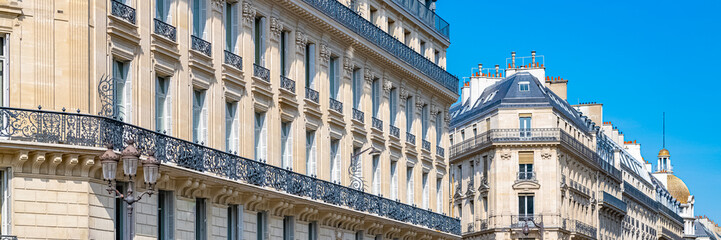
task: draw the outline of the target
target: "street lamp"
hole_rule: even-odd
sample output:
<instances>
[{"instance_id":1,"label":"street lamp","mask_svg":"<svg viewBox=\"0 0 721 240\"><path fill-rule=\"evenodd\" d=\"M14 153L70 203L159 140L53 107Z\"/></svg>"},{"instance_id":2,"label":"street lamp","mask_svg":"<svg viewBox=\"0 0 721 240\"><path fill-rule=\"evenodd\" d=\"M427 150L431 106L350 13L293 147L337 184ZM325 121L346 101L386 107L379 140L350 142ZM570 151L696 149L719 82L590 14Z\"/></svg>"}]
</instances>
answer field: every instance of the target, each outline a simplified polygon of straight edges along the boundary
<instances>
[{"instance_id":1,"label":"street lamp","mask_svg":"<svg viewBox=\"0 0 721 240\"><path fill-rule=\"evenodd\" d=\"M539 228L539 233L540 239L543 239L543 224L542 222L539 224L534 221L533 217L530 217L529 219L528 217L524 223L524 226L522 230L522 233L526 236L528 236L530 232L530 230L528 224L529 221Z\"/></svg>"},{"instance_id":2,"label":"street lamp","mask_svg":"<svg viewBox=\"0 0 721 240\"><path fill-rule=\"evenodd\" d=\"M127 205L129 225L124 231L128 232L127 239L133 239L134 233L133 204L141 200L144 195L150 196L155 193L154 188L158 178L160 162L154 156L153 150L146 159L142 161L144 180L147 185L147 190L142 193L136 198L133 193L134 185L134 178L137 172L138 164L140 153L134 145L134 140L126 140L127 146L122 152L120 157L115 153L111 144L108 145L105 152L101 157L101 161L103 176L104 180L108 181L108 186L107 190L110 194L115 193L115 197L123 200ZM124 175L128 176L129 184L126 194L123 194L112 185L116 178L118 159L123 160L123 171Z\"/></svg>"},{"instance_id":3,"label":"street lamp","mask_svg":"<svg viewBox=\"0 0 721 240\"><path fill-rule=\"evenodd\" d=\"M372 147L371 147L364 150L354 154L351 154L351 163L349 167L349 174L351 177L350 188L356 189L364 192L364 181L361 173L361 176L355 174L359 168L360 162L358 162L358 158L364 153L370 150L369 155L373 156L378 155L382 152Z\"/></svg>"}]
</instances>

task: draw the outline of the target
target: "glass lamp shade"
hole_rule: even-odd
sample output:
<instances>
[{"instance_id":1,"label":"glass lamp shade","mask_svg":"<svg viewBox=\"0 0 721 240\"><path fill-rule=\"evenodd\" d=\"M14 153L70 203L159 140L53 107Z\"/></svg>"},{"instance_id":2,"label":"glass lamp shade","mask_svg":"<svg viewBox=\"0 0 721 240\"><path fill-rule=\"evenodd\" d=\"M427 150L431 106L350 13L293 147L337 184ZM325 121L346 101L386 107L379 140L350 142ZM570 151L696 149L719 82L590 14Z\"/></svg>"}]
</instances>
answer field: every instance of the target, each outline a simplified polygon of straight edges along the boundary
<instances>
[{"instance_id":1,"label":"glass lamp shade","mask_svg":"<svg viewBox=\"0 0 721 240\"><path fill-rule=\"evenodd\" d=\"M113 146L109 144L107 147L107 149L101 157L100 156L103 175L104 180L110 181L115 180L116 176L118 160L118 156L113 150Z\"/></svg>"},{"instance_id":2,"label":"glass lamp shade","mask_svg":"<svg viewBox=\"0 0 721 240\"><path fill-rule=\"evenodd\" d=\"M124 157L126 156L122 157L123 163L123 170L125 175L131 176L135 176L137 172L138 162L138 158L136 157Z\"/></svg>"},{"instance_id":3,"label":"glass lamp shade","mask_svg":"<svg viewBox=\"0 0 721 240\"><path fill-rule=\"evenodd\" d=\"M159 168L160 162L154 157L154 153L150 151L150 154L148 158L143 161L144 179L146 184L151 184L151 185L156 183L159 175Z\"/></svg>"}]
</instances>

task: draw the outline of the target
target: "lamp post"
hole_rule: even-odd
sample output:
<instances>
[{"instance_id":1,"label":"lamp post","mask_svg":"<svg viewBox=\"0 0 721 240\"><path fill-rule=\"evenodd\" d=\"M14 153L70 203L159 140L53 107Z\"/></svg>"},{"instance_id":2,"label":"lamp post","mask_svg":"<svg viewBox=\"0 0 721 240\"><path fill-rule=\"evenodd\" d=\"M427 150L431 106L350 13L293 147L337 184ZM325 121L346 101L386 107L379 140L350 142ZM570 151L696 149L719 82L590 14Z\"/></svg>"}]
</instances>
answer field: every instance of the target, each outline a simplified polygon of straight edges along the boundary
<instances>
[{"instance_id":1,"label":"lamp post","mask_svg":"<svg viewBox=\"0 0 721 240\"><path fill-rule=\"evenodd\" d=\"M361 163L357 159L364 153L370 150L369 155L374 156L380 154L380 151L372 147L371 147L364 150L354 154L351 154L351 163L349 167L349 174L351 177L351 182L349 187L357 190L364 191L364 182L362 176L355 175Z\"/></svg>"},{"instance_id":2,"label":"lamp post","mask_svg":"<svg viewBox=\"0 0 721 240\"><path fill-rule=\"evenodd\" d=\"M522 230L522 233L526 236L528 236L530 232L530 230L528 224L529 221L539 228L539 233L540 239L543 239L543 223L541 222L540 224L535 222L534 218L532 217L529 218L528 217L524 223L524 226Z\"/></svg>"},{"instance_id":3,"label":"lamp post","mask_svg":"<svg viewBox=\"0 0 721 240\"><path fill-rule=\"evenodd\" d=\"M108 181L108 186L107 191L111 194L115 193L115 197L123 200L127 205L127 214L129 221L129 226L124 229L127 233L127 239L133 239L134 233L133 204L141 200L146 194L150 196L155 193L154 188L158 178L160 162L154 156L154 151L150 152L148 157L142 163L144 179L148 189L135 198L134 191L134 178L137 172L138 164L140 153L134 145L134 140L126 140L127 145L119 157L113 150L113 146L109 144L106 151L101 157L101 162L104 180ZM126 194L124 194L117 190L113 184L116 178L118 159L123 160L123 171L124 175L128 176L129 184ZM120 222L120 219L115 220Z\"/></svg>"}]
</instances>

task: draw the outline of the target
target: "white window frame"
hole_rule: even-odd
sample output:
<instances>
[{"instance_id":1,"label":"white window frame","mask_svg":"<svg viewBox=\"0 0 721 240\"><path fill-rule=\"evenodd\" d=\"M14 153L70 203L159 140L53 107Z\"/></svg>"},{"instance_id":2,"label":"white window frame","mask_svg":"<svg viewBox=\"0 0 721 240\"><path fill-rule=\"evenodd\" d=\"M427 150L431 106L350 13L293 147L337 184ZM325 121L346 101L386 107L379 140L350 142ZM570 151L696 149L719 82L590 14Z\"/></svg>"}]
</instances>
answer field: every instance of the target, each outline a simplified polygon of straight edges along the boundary
<instances>
[{"instance_id":1,"label":"white window frame","mask_svg":"<svg viewBox=\"0 0 721 240\"><path fill-rule=\"evenodd\" d=\"M283 236L283 240L295 240L294 234L295 230L295 220L293 216L284 216L283 220L283 224L282 228L283 232L282 231Z\"/></svg>"},{"instance_id":2,"label":"white window frame","mask_svg":"<svg viewBox=\"0 0 721 240\"><path fill-rule=\"evenodd\" d=\"M196 240L204 240L208 239L208 199L202 198L196 198L195 205L195 225L194 227ZM202 223L199 223L199 219L203 221Z\"/></svg>"},{"instance_id":3,"label":"white window frame","mask_svg":"<svg viewBox=\"0 0 721 240\"><path fill-rule=\"evenodd\" d=\"M406 174L407 180L406 178L407 185L406 189L407 195L407 199L408 205L413 205L414 203L414 176L413 172L414 168L409 166L408 168L407 166L407 176Z\"/></svg>"},{"instance_id":4,"label":"white window frame","mask_svg":"<svg viewBox=\"0 0 721 240\"><path fill-rule=\"evenodd\" d=\"M256 112L254 116L254 121L255 153L255 159L258 161L267 161L267 116L266 112Z\"/></svg>"},{"instance_id":5,"label":"white window frame","mask_svg":"<svg viewBox=\"0 0 721 240\"><path fill-rule=\"evenodd\" d=\"M380 87L381 85L381 81L379 78L375 78L372 82L372 87L371 91L372 99L372 116L375 118L380 119L380 106L381 100L380 95L381 97L381 91Z\"/></svg>"},{"instance_id":6,"label":"white window frame","mask_svg":"<svg viewBox=\"0 0 721 240\"><path fill-rule=\"evenodd\" d=\"M112 63L113 77L112 75L113 87L113 96L114 113L119 119L122 118L122 122L131 123L132 115L132 97L133 87L132 80L131 61L118 60L113 57ZM119 64L122 69L115 67Z\"/></svg>"},{"instance_id":7,"label":"white window frame","mask_svg":"<svg viewBox=\"0 0 721 240\"><path fill-rule=\"evenodd\" d=\"M340 144L340 140L338 139L332 139L331 142L330 150L331 168L331 182L335 182L340 183L341 181L341 176L342 172L341 161L340 152L341 154Z\"/></svg>"},{"instance_id":8,"label":"white window frame","mask_svg":"<svg viewBox=\"0 0 721 240\"><path fill-rule=\"evenodd\" d=\"M390 168L390 172L391 176L390 197L391 200L397 200L398 198L398 161L391 161Z\"/></svg>"},{"instance_id":9,"label":"white window frame","mask_svg":"<svg viewBox=\"0 0 721 240\"><path fill-rule=\"evenodd\" d=\"M256 16L253 25L252 33L254 52L253 50L254 57L253 62L260 66L265 67L266 42L266 18L262 16Z\"/></svg>"},{"instance_id":10,"label":"white window frame","mask_svg":"<svg viewBox=\"0 0 721 240\"><path fill-rule=\"evenodd\" d=\"M306 174L310 176L317 176L317 170L316 147L316 130L306 131Z\"/></svg>"},{"instance_id":11,"label":"white window frame","mask_svg":"<svg viewBox=\"0 0 721 240\"><path fill-rule=\"evenodd\" d=\"M233 153L237 153L239 149L239 133L238 118L237 114L238 110L238 102L226 102L225 111L226 112L225 119L225 133L226 151Z\"/></svg>"},{"instance_id":12,"label":"white window frame","mask_svg":"<svg viewBox=\"0 0 721 240\"><path fill-rule=\"evenodd\" d=\"M442 213L443 211L443 197L442 178L437 178L436 187L436 195L437 193L436 200L436 209L438 213Z\"/></svg>"},{"instance_id":13,"label":"white window frame","mask_svg":"<svg viewBox=\"0 0 721 240\"><path fill-rule=\"evenodd\" d=\"M316 45L313 43L306 43L305 60L304 62L305 66L305 79L306 87L313 90L317 89L315 85L316 69L316 65L315 61L316 57Z\"/></svg>"},{"instance_id":14,"label":"white window frame","mask_svg":"<svg viewBox=\"0 0 721 240\"><path fill-rule=\"evenodd\" d=\"M171 135L172 127L172 96L170 86L171 88L171 77L166 77L156 76L155 92L155 96L156 126L156 130L167 135ZM163 82L165 86L161 86L161 78ZM160 112L160 106L162 106L162 112ZM166 92L163 92L163 87Z\"/></svg>"},{"instance_id":15,"label":"white window frame","mask_svg":"<svg viewBox=\"0 0 721 240\"><path fill-rule=\"evenodd\" d=\"M292 122L281 122L281 153L282 157L281 161L281 167L285 169L292 169L293 159L293 133Z\"/></svg>"},{"instance_id":16,"label":"white window frame","mask_svg":"<svg viewBox=\"0 0 721 240\"><path fill-rule=\"evenodd\" d=\"M0 106L5 107L9 107L9 61L10 63L9 56L9 40L10 34L0 34L3 38L2 41L3 45L2 50L3 54L0 57L0 61L2 61L1 68L2 66L2 76L1 74L2 79L0 82L2 85L2 98L0 98L1 103Z\"/></svg>"},{"instance_id":17,"label":"white window frame","mask_svg":"<svg viewBox=\"0 0 721 240\"><path fill-rule=\"evenodd\" d=\"M225 46L225 50L233 53L237 53L239 48L238 46L239 30L239 18L238 14L239 10L239 6L238 2L226 2L223 7L224 13L224 22Z\"/></svg>"},{"instance_id":18,"label":"white window frame","mask_svg":"<svg viewBox=\"0 0 721 240\"><path fill-rule=\"evenodd\" d=\"M521 92L525 92L530 91L530 82L525 81L517 83L519 84L519 91ZM525 85L525 89L524 87Z\"/></svg>"},{"instance_id":19,"label":"white window frame","mask_svg":"<svg viewBox=\"0 0 721 240\"><path fill-rule=\"evenodd\" d=\"M207 128L208 124L208 108L206 102L207 101L206 94L206 90L202 89L193 89L193 104L192 108L193 118L193 140L199 144L204 145L208 145L208 132Z\"/></svg>"},{"instance_id":20,"label":"white window frame","mask_svg":"<svg viewBox=\"0 0 721 240\"><path fill-rule=\"evenodd\" d=\"M424 172L422 176L422 195L423 193L422 200L422 209L428 209L430 206L430 196L429 181L428 183L429 177L429 173L425 172Z\"/></svg>"},{"instance_id":21,"label":"white window frame","mask_svg":"<svg viewBox=\"0 0 721 240\"><path fill-rule=\"evenodd\" d=\"M381 177L380 172L381 174L380 163L380 156L375 154L372 158L372 168L373 166L372 173L372 193L376 195L381 195Z\"/></svg>"},{"instance_id":22,"label":"white window frame","mask_svg":"<svg viewBox=\"0 0 721 240\"><path fill-rule=\"evenodd\" d=\"M12 235L12 227L11 215L10 213L12 208L11 195L11 186L12 172L10 168L6 168L1 170L0 171L0 179L2 186L0 186L1 201L0 209L2 218L0 219L1 223L0 235Z\"/></svg>"}]
</instances>

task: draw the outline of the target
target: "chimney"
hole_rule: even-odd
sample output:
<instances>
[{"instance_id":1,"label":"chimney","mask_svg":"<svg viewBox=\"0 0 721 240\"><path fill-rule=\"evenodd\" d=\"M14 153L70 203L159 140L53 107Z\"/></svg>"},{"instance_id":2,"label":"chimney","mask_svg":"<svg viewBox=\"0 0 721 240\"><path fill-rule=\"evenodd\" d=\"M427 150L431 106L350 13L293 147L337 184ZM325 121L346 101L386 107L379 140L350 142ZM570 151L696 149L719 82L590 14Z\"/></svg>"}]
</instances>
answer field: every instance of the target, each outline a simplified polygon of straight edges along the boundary
<instances>
[{"instance_id":1,"label":"chimney","mask_svg":"<svg viewBox=\"0 0 721 240\"><path fill-rule=\"evenodd\" d=\"M462 90L462 96L461 94L462 100L462 104L466 104L470 96L470 84L469 82L465 82L463 87Z\"/></svg>"},{"instance_id":2,"label":"chimney","mask_svg":"<svg viewBox=\"0 0 721 240\"><path fill-rule=\"evenodd\" d=\"M497 77L500 77L499 72L499 66L497 63L495 66L495 75L493 76Z\"/></svg>"},{"instance_id":3,"label":"chimney","mask_svg":"<svg viewBox=\"0 0 721 240\"><path fill-rule=\"evenodd\" d=\"M478 65L479 78L481 76L483 76L482 68L482 64L480 62Z\"/></svg>"},{"instance_id":4,"label":"chimney","mask_svg":"<svg viewBox=\"0 0 721 240\"><path fill-rule=\"evenodd\" d=\"M516 54L515 51L512 51L512 68L516 68L515 59Z\"/></svg>"},{"instance_id":5,"label":"chimney","mask_svg":"<svg viewBox=\"0 0 721 240\"><path fill-rule=\"evenodd\" d=\"M536 51L534 50L532 52L531 50L532 61L532 65L530 66L534 67L536 64Z\"/></svg>"},{"instance_id":6,"label":"chimney","mask_svg":"<svg viewBox=\"0 0 721 240\"><path fill-rule=\"evenodd\" d=\"M470 78L470 94L469 100L471 104L476 102L475 101L480 97L481 91L481 81L483 74L481 70L482 70L482 64L478 63L479 73L479 77L474 78Z\"/></svg>"}]
</instances>

